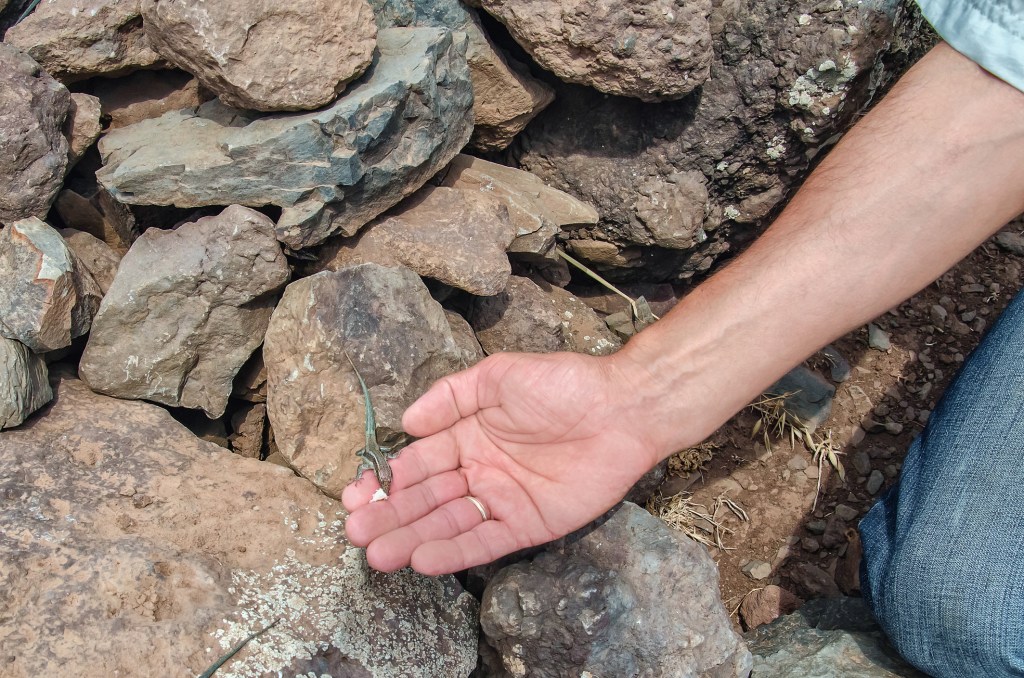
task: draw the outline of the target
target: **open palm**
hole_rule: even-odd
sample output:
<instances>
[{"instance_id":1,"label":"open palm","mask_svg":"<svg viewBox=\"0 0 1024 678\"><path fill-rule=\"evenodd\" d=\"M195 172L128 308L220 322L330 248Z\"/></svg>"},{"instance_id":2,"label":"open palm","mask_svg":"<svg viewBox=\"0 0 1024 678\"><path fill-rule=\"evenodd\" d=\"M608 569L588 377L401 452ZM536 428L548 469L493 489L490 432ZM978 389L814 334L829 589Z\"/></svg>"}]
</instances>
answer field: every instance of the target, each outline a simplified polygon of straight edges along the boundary
<instances>
[{"instance_id":1,"label":"open palm","mask_svg":"<svg viewBox=\"0 0 1024 678\"><path fill-rule=\"evenodd\" d=\"M350 514L345 528L352 544L367 547L367 558L372 567L388 572L408 565L425 574L449 573L491 561L516 550L550 541L590 522L615 504L661 456L654 442L647 439L632 410L632 384L611 360L564 353L560 354L495 354L469 370L441 379L406 412L402 423L409 434L421 437L392 462L394 480L389 501L367 503L378 486L371 473L344 489L343 501ZM478 498L490 513L487 521L466 495Z\"/></svg>"}]
</instances>

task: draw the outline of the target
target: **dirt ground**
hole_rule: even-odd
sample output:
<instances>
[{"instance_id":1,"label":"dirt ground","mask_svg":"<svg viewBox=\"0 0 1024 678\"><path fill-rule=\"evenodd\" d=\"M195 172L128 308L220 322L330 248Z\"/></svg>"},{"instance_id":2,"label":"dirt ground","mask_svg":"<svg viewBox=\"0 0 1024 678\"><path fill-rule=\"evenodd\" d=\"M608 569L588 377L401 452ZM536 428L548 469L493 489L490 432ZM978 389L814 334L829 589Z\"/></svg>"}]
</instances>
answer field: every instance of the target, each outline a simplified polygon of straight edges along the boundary
<instances>
[{"instance_id":1,"label":"dirt ground","mask_svg":"<svg viewBox=\"0 0 1024 678\"><path fill-rule=\"evenodd\" d=\"M712 436L703 451L689 459L705 460L701 469L682 475L670 476L660 488L664 499L681 527L713 544L709 550L720 566L722 599L740 627L739 604L747 593L774 583L805 599L843 593L856 595L860 544L854 527L882 492L894 483L906 451L960 365L1022 285L1023 258L989 241L939 280L874 322L890 335L891 349L884 351L869 347L866 326L844 337L833 344L850 364L849 378L837 384L830 417L816 431L817 440L830 436L847 477L844 483L826 460L820 467L809 450L798 439L792 447L789 435L769 438L771 450L766 447L763 431L750 435L761 415L749 409L739 414ZM828 377L830 365L819 356L808 363ZM1019 220L1006 229L1019 234L1024 228Z\"/></svg>"}]
</instances>

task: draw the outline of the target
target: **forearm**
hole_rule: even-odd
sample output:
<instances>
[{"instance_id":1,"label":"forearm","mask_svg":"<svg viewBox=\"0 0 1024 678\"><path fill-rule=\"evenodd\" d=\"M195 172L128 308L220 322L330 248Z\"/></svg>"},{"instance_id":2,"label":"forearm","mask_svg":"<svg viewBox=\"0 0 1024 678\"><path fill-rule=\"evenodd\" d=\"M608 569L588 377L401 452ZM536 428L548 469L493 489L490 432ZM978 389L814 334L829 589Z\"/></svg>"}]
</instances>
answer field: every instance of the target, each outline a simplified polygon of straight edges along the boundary
<instances>
[{"instance_id":1,"label":"forearm","mask_svg":"<svg viewBox=\"0 0 1024 678\"><path fill-rule=\"evenodd\" d=\"M1024 94L988 74L944 44L939 46L908 72L887 97L847 135L814 172L774 224L744 254L685 298L668 316L633 339L609 364L625 379L646 384L635 406L650 424L650 442L663 455L704 438L788 370L826 343L886 311L931 282L1024 208Z\"/></svg>"}]
</instances>

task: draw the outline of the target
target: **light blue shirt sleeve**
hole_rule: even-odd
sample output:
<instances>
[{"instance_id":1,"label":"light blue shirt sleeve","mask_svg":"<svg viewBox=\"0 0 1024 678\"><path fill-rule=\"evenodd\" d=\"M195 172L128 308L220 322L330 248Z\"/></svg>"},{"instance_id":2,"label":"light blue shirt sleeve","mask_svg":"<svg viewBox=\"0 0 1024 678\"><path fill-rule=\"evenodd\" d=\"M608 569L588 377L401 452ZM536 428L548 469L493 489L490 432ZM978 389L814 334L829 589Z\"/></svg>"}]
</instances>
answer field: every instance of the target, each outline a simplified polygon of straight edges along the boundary
<instances>
[{"instance_id":1,"label":"light blue shirt sleeve","mask_svg":"<svg viewBox=\"0 0 1024 678\"><path fill-rule=\"evenodd\" d=\"M1024 91L1024 0L916 0L924 16L943 39L959 52L971 59L986 70L1020 90Z\"/></svg>"}]
</instances>

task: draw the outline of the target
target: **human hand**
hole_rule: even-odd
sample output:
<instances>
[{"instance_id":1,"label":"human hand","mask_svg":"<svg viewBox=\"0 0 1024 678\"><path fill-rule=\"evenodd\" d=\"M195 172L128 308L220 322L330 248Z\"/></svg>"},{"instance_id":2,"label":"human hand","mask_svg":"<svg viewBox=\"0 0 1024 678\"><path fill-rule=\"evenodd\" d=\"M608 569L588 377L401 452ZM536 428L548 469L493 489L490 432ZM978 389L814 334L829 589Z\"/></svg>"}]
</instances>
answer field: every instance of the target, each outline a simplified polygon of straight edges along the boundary
<instances>
[{"instance_id":1,"label":"human hand","mask_svg":"<svg viewBox=\"0 0 1024 678\"><path fill-rule=\"evenodd\" d=\"M429 575L453 572L491 561L517 550L551 541L585 525L612 507L665 454L648 430L638 409L645 402L633 377L615 357L599 358L569 353L543 354L495 354L467 370L441 379L405 412L402 424L408 434L421 437L394 459L392 493L387 501L368 503L378 486L371 473L346 487L341 498L350 515L345 528L351 544L367 547L368 563L377 570L392 571L408 565ZM487 521L467 495L478 498L489 514Z\"/></svg>"}]
</instances>

